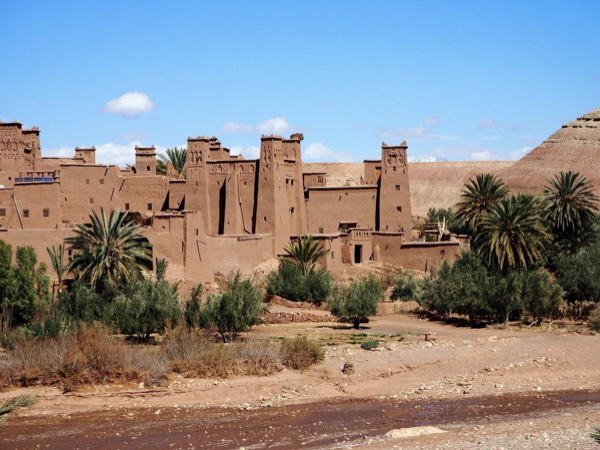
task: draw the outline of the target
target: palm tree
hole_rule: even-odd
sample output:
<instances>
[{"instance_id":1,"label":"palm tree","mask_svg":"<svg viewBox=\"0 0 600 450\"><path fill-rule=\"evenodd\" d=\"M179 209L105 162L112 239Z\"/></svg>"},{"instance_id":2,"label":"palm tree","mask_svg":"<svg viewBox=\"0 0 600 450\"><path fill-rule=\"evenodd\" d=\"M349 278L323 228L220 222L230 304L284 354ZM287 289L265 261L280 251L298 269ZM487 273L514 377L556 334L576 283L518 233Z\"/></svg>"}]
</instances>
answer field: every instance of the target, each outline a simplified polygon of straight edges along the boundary
<instances>
[{"instance_id":1,"label":"palm tree","mask_svg":"<svg viewBox=\"0 0 600 450\"><path fill-rule=\"evenodd\" d=\"M147 270L152 260L152 254L151 245L139 230L140 226L127 219L127 212L122 212L118 209L111 211L108 219L102 207L100 216L95 212L90 216L91 224L79 224L75 231L76 235L64 240L74 252L69 265L69 270L73 271L78 277L90 283L95 288L98 283L107 284L115 284L122 281L127 282L141 278L142 271Z\"/></svg>"},{"instance_id":2,"label":"palm tree","mask_svg":"<svg viewBox=\"0 0 600 450\"><path fill-rule=\"evenodd\" d=\"M553 232L559 242L563 242L565 247L573 247L580 239L591 227L596 217L598 209L597 204L599 199L592 191L593 187L584 176L580 176L579 173L570 171L561 172L552 179L546 180L548 184L544 187L543 198L546 207L545 216L552 226Z\"/></svg>"},{"instance_id":3,"label":"palm tree","mask_svg":"<svg viewBox=\"0 0 600 450\"><path fill-rule=\"evenodd\" d=\"M47 247L47 251L50 257L52 265L57 276L58 286L58 294L60 295L62 288L64 274L66 273L67 269L64 263L64 243L55 248L54 244L52 247L53 248ZM54 286L53 288L53 294L54 292Z\"/></svg>"},{"instance_id":4,"label":"palm tree","mask_svg":"<svg viewBox=\"0 0 600 450\"><path fill-rule=\"evenodd\" d=\"M460 220L465 224L471 223L476 231L482 219L485 214L491 211L494 206L509 193L508 187L500 180L488 173L476 175L475 180L471 179L465 185L461 195L460 201L457 205L457 211L456 218Z\"/></svg>"},{"instance_id":5,"label":"palm tree","mask_svg":"<svg viewBox=\"0 0 600 450\"><path fill-rule=\"evenodd\" d=\"M301 266L304 274L307 274L313 271L318 261L328 254L329 250L324 249L317 241L313 241L313 235L307 235L305 236L299 236L298 241L290 244L285 247L285 251Z\"/></svg>"},{"instance_id":6,"label":"palm tree","mask_svg":"<svg viewBox=\"0 0 600 450\"><path fill-rule=\"evenodd\" d=\"M185 174L186 167L187 163L187 149L174 147L175 148L168 148L166 151L167 156L163 155L158 155L157 168L157 173L161 175L165 175L166 171L167 163L170 161L175 169L180 174Z\"/></svg>"},{"instance_id":7,"label":"palm tree","mask_svg":"<svg viewBox=\"0 0 600 450\"><path fill-rule=\"evenodd\" d=\"M539 213L540 209L539 202L532 195L519 194L515 196L506 197L499 201L483 218L480 223L480 228L475 240L479 255L490 265L495 265L505 272L510 268L520 269L528 267L542 257L544 244L549 237L544 221Z\"/></svg>"},{"instance_id":8,"label":"palm tree","mask_svg":"<svg viewBox=\"0 0 600 450\"><path fill-rule=\"evenodd\" d=\"M12 412L17 409L31 406L37 403L37 398L34 396L26 394L13 398L7 400L1 403L0 404L0 424L3 424L6 420L6 415Z\"/></svg>"}]
</instances>

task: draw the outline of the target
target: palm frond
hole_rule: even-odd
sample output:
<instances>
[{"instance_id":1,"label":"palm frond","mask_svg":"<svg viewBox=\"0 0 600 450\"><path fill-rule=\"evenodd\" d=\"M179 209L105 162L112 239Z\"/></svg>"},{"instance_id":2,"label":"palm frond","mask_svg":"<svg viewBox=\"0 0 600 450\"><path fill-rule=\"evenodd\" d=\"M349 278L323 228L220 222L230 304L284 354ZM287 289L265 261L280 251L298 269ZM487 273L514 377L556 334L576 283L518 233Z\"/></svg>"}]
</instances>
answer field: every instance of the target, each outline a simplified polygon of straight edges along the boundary
<instances>
[{"instance_id":1,"label":"palm frond","mask_svg":"<svg viewBox=\"0 0 600 450\"><path fill-rule=\"evenodd\" d=\"M6 415L14 411L14 410L31 406L37 403L38 399L34 396L27 394L9 399L1 403L0 404L0 425L6 421Z\"/></svg>"}]
</instances>

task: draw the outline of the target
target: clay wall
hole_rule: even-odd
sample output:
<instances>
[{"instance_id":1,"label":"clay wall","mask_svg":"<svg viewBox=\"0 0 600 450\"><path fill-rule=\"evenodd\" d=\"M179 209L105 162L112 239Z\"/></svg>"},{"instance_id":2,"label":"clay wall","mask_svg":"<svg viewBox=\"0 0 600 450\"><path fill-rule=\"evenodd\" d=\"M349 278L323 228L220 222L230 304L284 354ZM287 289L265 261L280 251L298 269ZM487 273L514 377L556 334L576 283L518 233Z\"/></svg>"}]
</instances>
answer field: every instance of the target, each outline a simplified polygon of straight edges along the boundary
<instances>
[{"instance_id":1,"label":"clay wall","mask_svg":"<svg viewBox=\"0 0 600 450\"><path fill-rule=\"evenodd\" d=\"M75 154L74 159L80 160L85 164L95 164L95 155L96 149L95 147L87 148L81 148L75 147Z\"/></svg>"},{"instance_id":2,"label":"clay wall","mask_svg":"<svg viewBox=\"0 0 600 450\"><path fill-rule=\"evenodd\" d=\"M213 281L216 272L226 275L233 271L239 270L243 273L250 274L255 267L261 263L273 258L274 250L273 244L274 240L272 235L236 236L232 235L224 236L208 236L204 234L203 219L201 214L197 212L186 212L184 225L185 245L184 253L185 263L185 275L188 283Z\"/></svg>"},{"instance_id":3,"label":"clay wall","mask_svg":"<svg viewBox=\"0 0 600 450\"><path fill-rule=\"evenodd\" d=\"M185 180L174 180L170 179L169 182L169 202L168 209L173 210L177 210L183 207L186 189L186 184Z\"/></svg>"},{"instance_id":4,"label":"clay wall","mask_svg":"<svg viewBox=\"0 0 600 450\"><path fill-rule=\"evenodd\" d=\"M326 172L304 172L303 175L303 184L305 190L312 187L326 187L326 176L327 176Z\"/></svg>"},{"instance_id":5,"label":"clay wall","mask_svg":"<svg viewBox=\"0 0 600 450\"><path fill-rule=\"evenodd\" d=\"M456 240L440 242L403 242L403 235L400 233L383 233L373 232L372 243L375 261L400 265L405 269L425 271L430 271L432 267L439 267L444 261L453 262L460 251L460 243Z\"/></svg>"},{"instance_id":6,"label":"clay wall","mask_svg":"<svg viewBox=\"0 0 600 450\"><path fill-rule=\"evenodd\" d=\"M382 164L381 160L364 160L364 178L361 179L361 185L376 185L380 177Z\"/></svg>"},{"instance_id":7,"label":"clay wall","mask_svg":"<svg viewBox=\"0 0 600 450\"><path fill-rule=\"evenodd\" d=\"M120 201L120 192L124 179L119 177L119 169L115 166L91 165L76 165L64 165L60 166L61 174L60 186L61 190L61 219L63 224L70 226L88 221L92 210L99 211L103 207L107 212L112 208L124 208L123 202Z\"/></svg>"},{"instance_id":8,"label":"clay wall","mask_svg":"<svg viewBox=\"0 0 600 450\"><path fill-rule=\"evenodd\" d=\"M168 177L158 176L151 177L137 176L130 176L123 179L116 187L114 195L120 197L120 203L118 207L126 210L137 211L148 214L161 211L168 208L167 197L170 185Z\"/></svg>"},{"instance_id":9,"label":"clay wall","mask_svg":"<svg viewBox=\"0 0 600 450\"><path fill-rule=\"evenodd\" d=\"M81 158L71 158L49 157L42 157L42 158L38 167L38 170L46 171L59 170L61 165L65 165L84 164L84 160Z\"/></svg>"},{"instance_id":10,"label":"clay wall","mask_svg":"<svg viewBox=\"0 0 600 450\"><path fill-rule=\"evenodd\" d=\"M138 147L136 144L135 151L136 162L135 165L136 170L135 174L138 176L156 176L156 164L157 166L155 147Z\"/></svg>"},{"instance_id":11,"label":"clay wall","mask_svg":"<svg viewBox=\"0 0 600 450\"><path fill-rule=\"evenodd\" d=\"M307 233L315 235L321 233L334 233L339 231L340 222L354 222L359 227L375 228L377 197L377 188L373 186L355 187L313 188L308 190L308 199L306 203L308 224Z\"/></svg>"},{"instance_id":12,"label":"clay wall","mask_svg":"<svg viewBox=\"0 0 600 450\"><path fill-rule=\"evenodd\" d=\"M17 247L22 246L32 246L37 256L38 263L42 262L46 264L48 268L46 274L52 278L56 277L55 276L50 258L47 251L47 247L57 246L64 242L65 238L73 234L72 230L59 229L49 232L46 230L14 230L0 230L0 239L12 246L13 260L15 256ZM69 256L65 253L65 259Z\"/></svg>"},{"instance_id":13,"label":"clay wall","mask_svg":"<svg viewBox=\"0 0 600 450\"><path fill-rule=\"evenodd\" d=\"M24 229L54 229L59 227L61 214L60 203L60 185L57 181L52 183L20 183L15 185L13 191L15 202L12 202L13 207L18 206ZM17 215L11 214L12 221L7 224L8 228L21 229L21 223Z\"/></svg>"}]
</instances>

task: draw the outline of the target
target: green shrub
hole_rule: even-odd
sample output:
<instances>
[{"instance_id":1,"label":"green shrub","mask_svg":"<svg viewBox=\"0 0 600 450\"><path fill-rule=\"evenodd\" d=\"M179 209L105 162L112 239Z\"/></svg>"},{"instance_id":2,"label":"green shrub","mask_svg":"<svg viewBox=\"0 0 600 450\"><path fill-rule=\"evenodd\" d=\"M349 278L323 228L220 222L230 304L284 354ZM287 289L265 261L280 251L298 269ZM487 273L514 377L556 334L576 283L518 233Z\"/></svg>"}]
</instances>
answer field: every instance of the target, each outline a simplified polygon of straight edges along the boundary
<instances>
[{"instance_id":1,"label":"green shrub","mask_svg":"<svg viewBox=\"0 0 600 450\"><path fill-rule=\"evenodd\" d=\"M542 317L555 317L558 315L560 308L563 304L563 299L564 293L562 287L556 282L551 280L550 276L547 272L531 271L523 274L523 281L522 300L525 308L537 323L541 323Z\"/></svg>"},{"instance_id":2,"label":"green shrub","mask_svg":"<svg viewBox=\"0 0 600 450\"><path fill-rule=\"evenodd\" d=\"M201 296L204 290L204 288L201 283L194 287L193 287L190 293L190 298L185 301L185 309L184 314L187 326L190 327L198 326L200 321L201 301Z\"/></svg>"},{"instance_id":3,"label":"green shrub","mask_svg":"<svg viewBox=\"0 0 600 450\"><path fill-rule=\"evenodd\" d=\"M584 301L584 300L596 302L600 301L600 242L579 251L573 255L564 255L559 258L557 264L557 275L559 284L566 290L571 301L577 300Z\"/></svg>"},{"instance_id":4,"label":"green shrub","mask_svg":"<svg viewBox=\"0 0 600 450\"><path fill-rule=\"evenodd\" d=\"M305 337L298 337L291 339L284 339L282 342L282 361L285 366L295 370L306 370L311 366L320 362L324 359L325 351L315 342L310 340Z\"/></svg>"},{"instance_id":5,"label":"green shrub","mask_svg":"<svg viewBox=\"0 0 600 450\"><path fill-rule=\"evenodd\" d=\"M148 340L151 333L163 333L167 322L176 327L182 313L180 298L177 292L177 286L172 284L165 280L154 281L150 280L146 280L139 282L135 281L126 285L121 293L107 306L104 316L104 320L120 330L124 334L137 337L144 340Z\"/></svg>"},{"instance_id":6,"label":"green shrub","mask_svg":"<svg viewBox=\"0 0 600 450\"><path fill-rule=\"evenodd\" d=\"M421 293L419 282L411 275L406 276L401 276L397 277L394 281L394 285L393 290L391 295L391 299L394 300L406 301L413 300L419 302Z\"/></svg>"},{"instance_id":7,"label":"green shrub","mask_svg":"<svg viewBox=\"0 0 600 450\"><path fill-rule=\"evenodd\" d=\"M12 246L0 240L0 327L9 328L30 323L37 313L47 311L50 303L49 277L45 275L46 267L44 263L37 264L37 256L33 248L29 246L17 248L15 257L16 263L15 267L11 266L12 256Z\"/></svg>"},{"instance_id":8,"label":"green shrub","mask_svg":"<svg viewBox=\"0 0 600 450\"><path fill-rule=\"evenodd\" d=\"M595 331L600 332L600 305L597 305L591 312L588 318L588 327Z\"/></svg>"},{"instance_id":9,"label":"green shrub","mask_svg":"<svg viewBox=\"0 0 600 450\"><path fill-rule=\"evenodd\" d=\"M62 291L58 296L57 307L59 314L67 318L76 323L84 322L90 324L101 318L106 301L100 294L95 293L93 289L87 284L77 279L71 286L68 291Z\"/></svg>"},{"instance_id":10,"label":"green shrub","mask_svg":"<svg viewBox=\"0 0 600 450\"><path fill-rule=\"evenodd\" d=\"M276 295L291 301L306 301L311 303L318 304L325 302L332 292L332 279L330 273L319 268L315 268L311 271L305 273L300 265L290 260L285 259L281 260L277 271L270 274L267 279L267 294Z\"/></svg>"},{"instance_id":11,"label":"green shrub","mask_svg":"<svg viewBox=\"0 0 600 450\"><path fill-rule=\"evenodd\" d=\"M218 295L210 296L200 312L200 326L210 332L215 328L225 341L235 340L238 334L259 323L261 316L265 309L262 303L263 291L253 284L252 280L243 278L239 272L228 277L226 288Z\"/></svg>"},{"instance_id":12,"label":"green shrub","mask_svg":"<svg viewBox=\"0 0 600 450\"><path fill-rule=\"evenodd\" d=\"M373 340L369 340L361 343L361 348L365 350L372 350L378 347L379 345L379 341Z\"/></svg>"},{"instance_id":13,"label":"green shrub","mask_svg":"<svg viewBox=\"0 0 600 450\"><path fill-rule=\"evenodd\" d=\"M351 321L357 330L361 322L369 317L374 316L377 312L377 307L378 303L383 297L383 290L379 280L371 274L367 277L364 277L359 281L351 283L350 286L337 289L328 304L330 310L333 315L343 320L347 320Z\"/></svg>"}]
</instances>

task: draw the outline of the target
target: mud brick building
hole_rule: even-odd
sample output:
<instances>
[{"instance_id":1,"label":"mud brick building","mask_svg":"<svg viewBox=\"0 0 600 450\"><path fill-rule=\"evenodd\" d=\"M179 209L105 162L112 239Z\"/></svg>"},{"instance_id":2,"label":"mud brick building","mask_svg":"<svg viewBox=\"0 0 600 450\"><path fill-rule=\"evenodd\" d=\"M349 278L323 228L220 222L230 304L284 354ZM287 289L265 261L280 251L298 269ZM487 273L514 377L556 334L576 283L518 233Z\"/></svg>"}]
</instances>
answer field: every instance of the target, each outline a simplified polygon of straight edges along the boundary
<instances>
[{"instance_id":1,"label":"mud brick building","mask_svg":"<svg viewBox=\"0 0 600 450\"><path fill-rule=\"evenodd\" d=\"M143 232L153 246L153 256L168 259L169 277L193 282L213 280L215 272L227 273L232 270L251 271L262 262L284 254L284 246L301 235L312 234L330 251L324 263L332 269L369 260L399 264L406 268L424 270L456 255L460 245L457 240L429 243L413 241L406 143L396 146L382 145L382 159L364 161L364 176L360 186L326 186L326 172L303 172L301 149L302 134L295 134L288 138L277 136L262 136L259 160L249 160L233 155L214 137L187 138L188 161L186 175L182 178L168 163L166 176L156 174L156 152L154 147L135 147L135 167L123 168L95 163L95 148L75 148L73 158L50 158L42 156L39 128L24 129L20 122L0 123L0 238L14 246L32 245L42 261L49 262L46 247L59 244L72 233L77 223L87 222L92 211L117 209L126 210L143 226Z\"/></svg>"}]
</instances>

